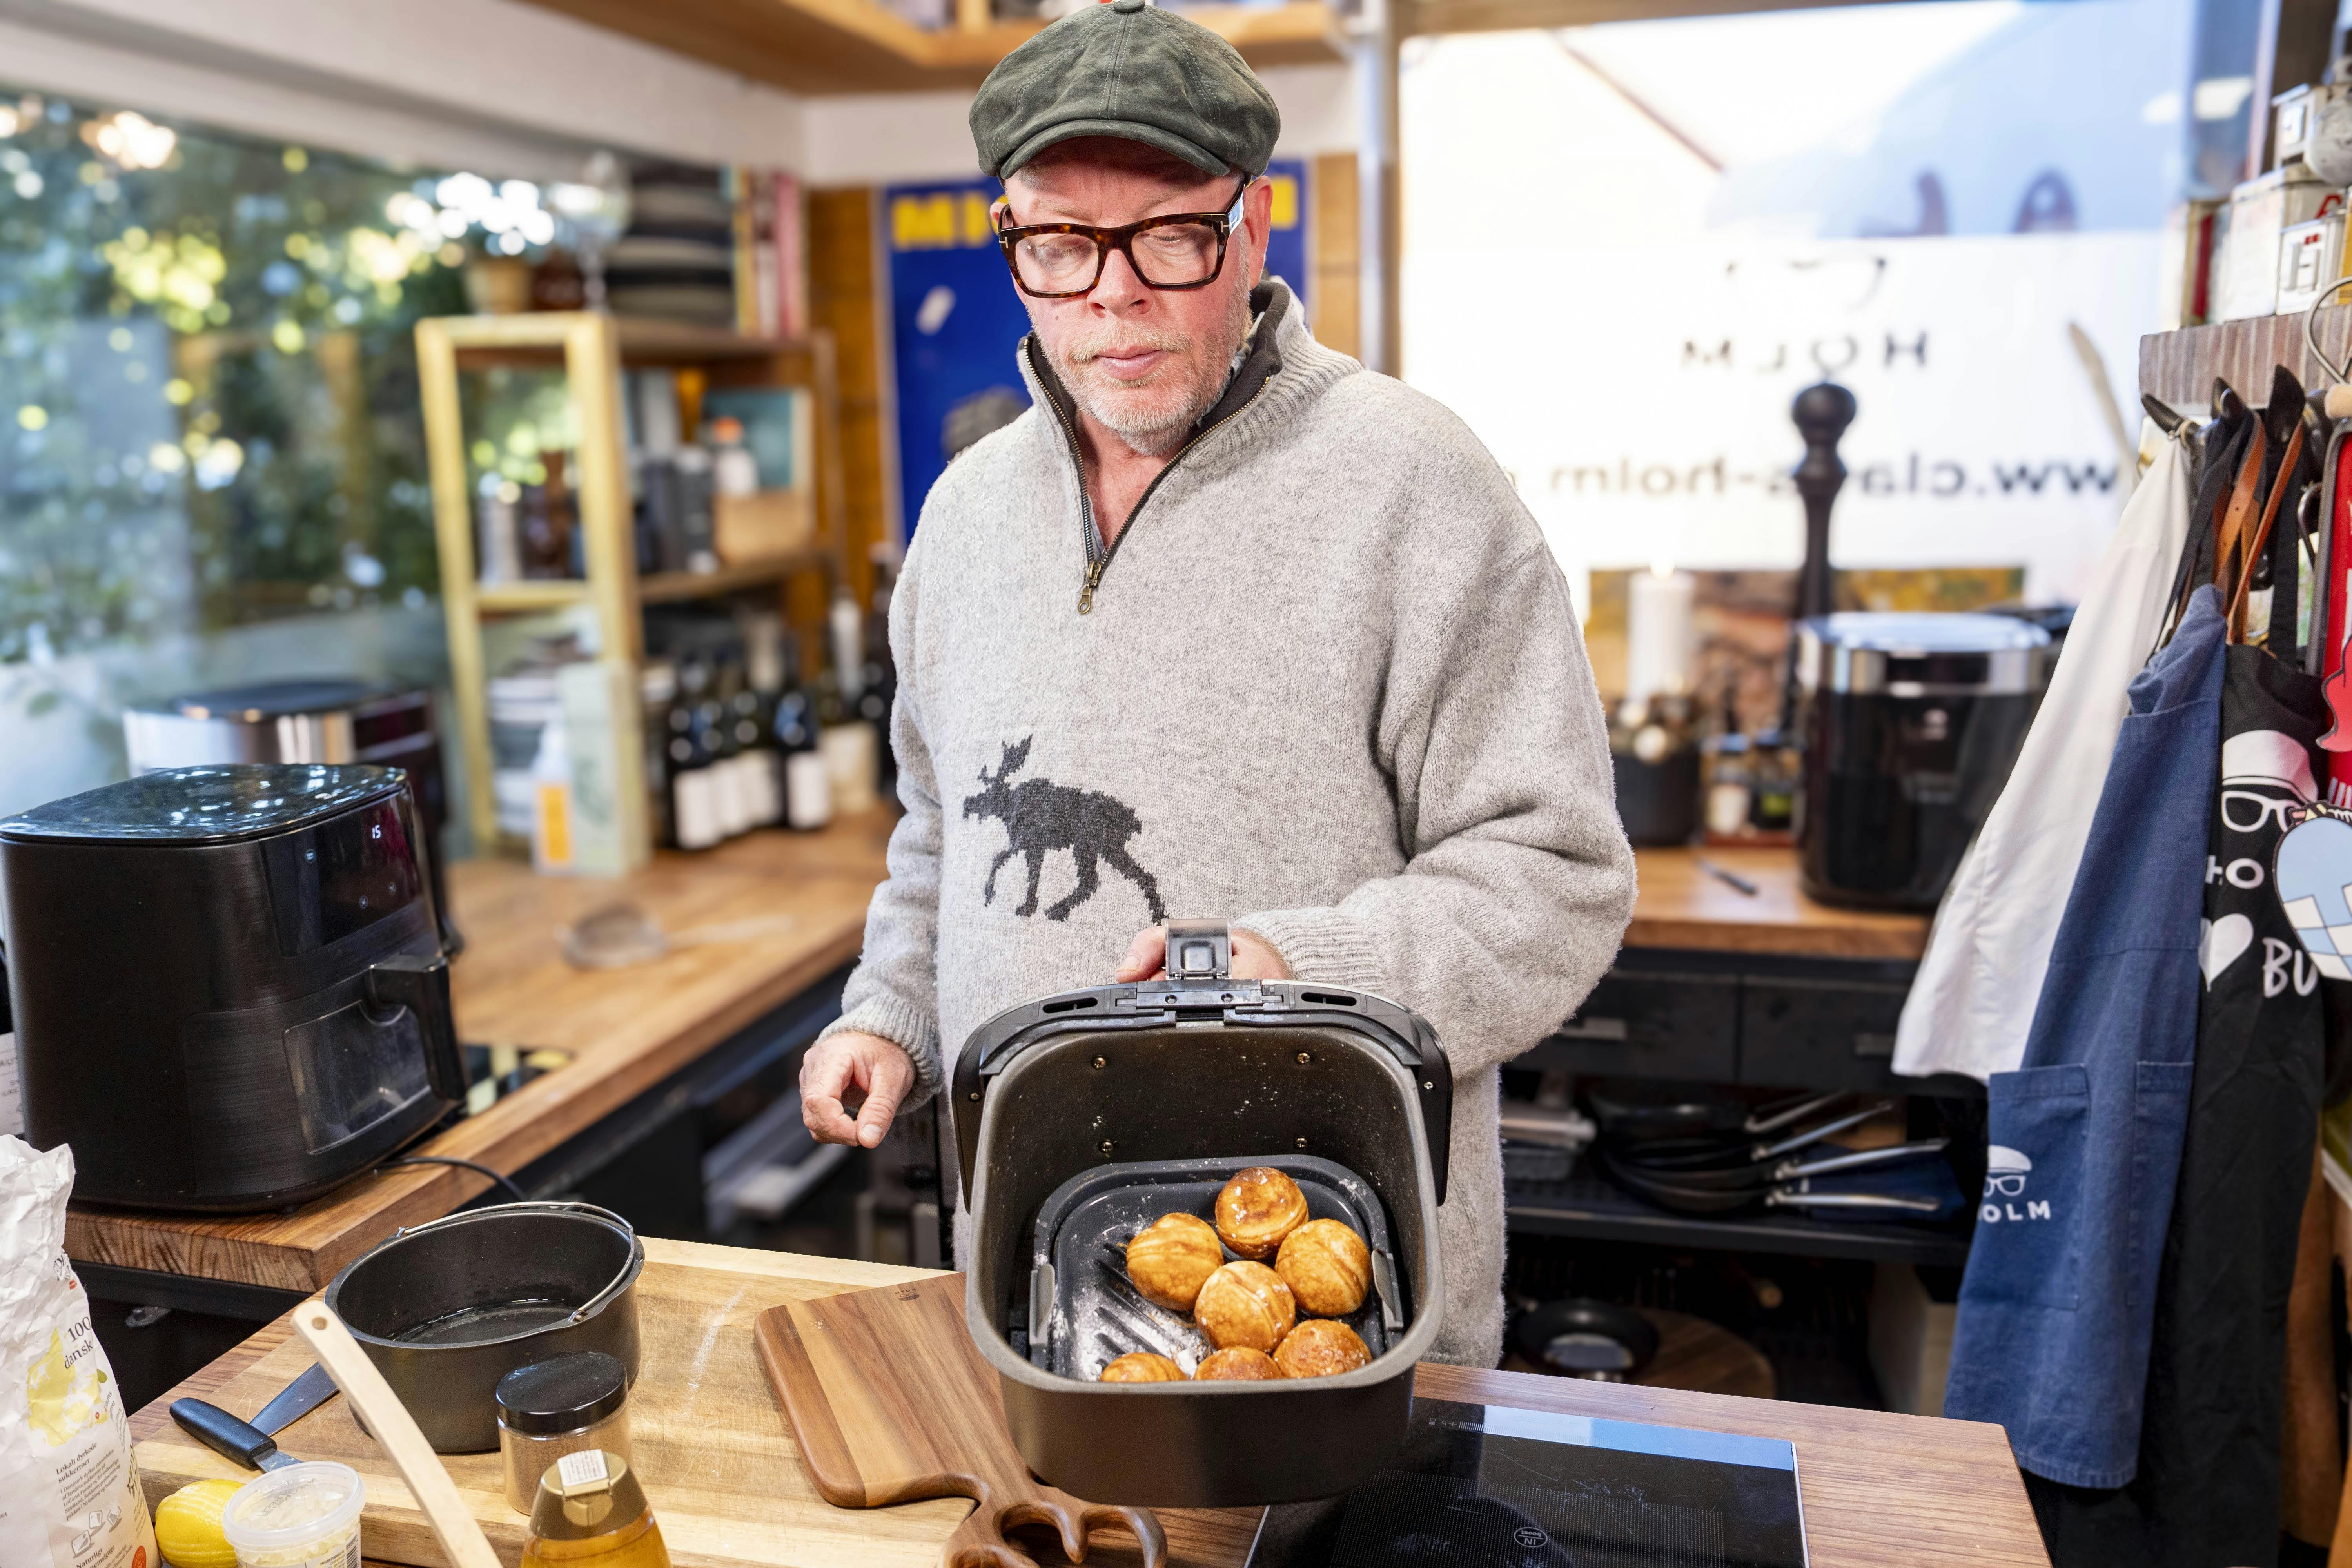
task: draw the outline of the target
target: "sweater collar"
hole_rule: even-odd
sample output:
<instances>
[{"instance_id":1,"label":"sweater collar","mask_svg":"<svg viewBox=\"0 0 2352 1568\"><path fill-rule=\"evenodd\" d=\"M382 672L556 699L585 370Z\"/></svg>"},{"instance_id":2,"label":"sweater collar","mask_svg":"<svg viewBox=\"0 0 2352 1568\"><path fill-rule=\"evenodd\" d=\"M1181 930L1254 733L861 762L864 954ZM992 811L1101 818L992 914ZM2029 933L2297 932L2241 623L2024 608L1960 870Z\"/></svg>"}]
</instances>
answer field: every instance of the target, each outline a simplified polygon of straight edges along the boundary
<instances>
[{"instance_id":1,"label":"sweater collar","mask_svg":"<svg viewBox=\"0 0 2352 1568\"><path fill-rule=\"evenodd\" d=\"M1279 342L1293 296L1284 283L1270 278L1252 289L1248 304L1255 321L1237 365L1220 396L1192 428L1194 437L1223 422L1245 405L1285 367ZM1034 331L1022 341L1020 358L1023 374L1035 400L1049 403L1071 430L1077 429L1077 405L1048 363Z\"/></svg>"}]
</instances>

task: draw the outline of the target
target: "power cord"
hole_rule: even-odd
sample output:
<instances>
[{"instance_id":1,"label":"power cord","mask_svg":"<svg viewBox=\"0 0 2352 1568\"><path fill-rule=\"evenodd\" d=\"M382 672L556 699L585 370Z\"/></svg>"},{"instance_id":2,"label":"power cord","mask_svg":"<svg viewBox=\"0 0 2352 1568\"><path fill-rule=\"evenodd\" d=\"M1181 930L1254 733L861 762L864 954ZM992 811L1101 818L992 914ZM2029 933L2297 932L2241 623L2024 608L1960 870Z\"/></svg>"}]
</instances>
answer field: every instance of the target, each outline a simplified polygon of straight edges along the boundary
<instances>
[{"instance_id":1,"label":"power cord","mask_svg":"<svg viewBox=\"0 0 2352 1568\"><path fill-rule=\"evenodd\" d=\"M460 1158L439 1156L412 1155L387 1160L382 1163L386 1167L401 1166L440 1165L467 1169L485 1176L505 1189L519 1202L530 1201L524 1190L509 1177L482 1163Z\"/></svg>"}]
</instances>

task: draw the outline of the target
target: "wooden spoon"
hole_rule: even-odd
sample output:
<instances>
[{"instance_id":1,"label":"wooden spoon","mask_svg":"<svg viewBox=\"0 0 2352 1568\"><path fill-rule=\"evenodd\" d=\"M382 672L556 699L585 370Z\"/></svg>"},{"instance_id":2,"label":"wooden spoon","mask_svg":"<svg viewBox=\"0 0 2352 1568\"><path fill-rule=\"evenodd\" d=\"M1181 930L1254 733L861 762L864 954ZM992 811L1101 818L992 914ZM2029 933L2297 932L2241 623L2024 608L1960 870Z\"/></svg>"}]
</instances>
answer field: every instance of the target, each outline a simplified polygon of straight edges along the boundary
<instances>
[{"instance_id":1,"label":"wooden spoon","mask_svg":"<svg viewBox=\"0 0 2352 1568\"><path fill-rule=\"evenodd\" d=\"M452 1568L501 1568L499 1559L418 1426L357 1342L321 1300L307 1300L294 1311L295 1329L310 1345L335 1384L394 1463L424 1513Z\"/></svg>"}]
</instances>

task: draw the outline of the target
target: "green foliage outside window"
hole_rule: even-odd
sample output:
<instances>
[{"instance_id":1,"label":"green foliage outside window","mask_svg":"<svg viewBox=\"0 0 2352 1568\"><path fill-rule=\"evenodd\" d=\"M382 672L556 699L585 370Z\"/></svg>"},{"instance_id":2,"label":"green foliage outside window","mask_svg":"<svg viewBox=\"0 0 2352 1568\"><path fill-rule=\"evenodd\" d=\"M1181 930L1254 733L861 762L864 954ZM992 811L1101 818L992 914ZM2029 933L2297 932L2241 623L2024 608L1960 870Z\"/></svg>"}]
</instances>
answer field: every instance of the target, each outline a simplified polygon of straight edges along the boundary
<instances>
[{"instance_id":1,"label":"green foliage outside window","mask_svg":"<svg viewBox=\"0 0 2352 1568\"><path fill-rule=\"evenodd\" d=\"M426 602L438 581L412 344L417 318L465 310L462 244L436 226L435 176L56 100L0 96L0 662L31 660L321 609Z\"/></svg>"}]
</instances>

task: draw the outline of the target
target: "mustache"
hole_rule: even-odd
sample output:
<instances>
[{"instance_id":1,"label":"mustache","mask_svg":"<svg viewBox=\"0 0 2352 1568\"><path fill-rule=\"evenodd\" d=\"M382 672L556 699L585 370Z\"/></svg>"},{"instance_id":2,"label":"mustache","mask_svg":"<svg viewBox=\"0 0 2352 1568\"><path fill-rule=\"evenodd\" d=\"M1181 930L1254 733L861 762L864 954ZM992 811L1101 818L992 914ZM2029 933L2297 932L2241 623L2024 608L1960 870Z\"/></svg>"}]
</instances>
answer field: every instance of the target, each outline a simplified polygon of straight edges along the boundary
<instances>
[{"instance_id":1,"label":"mustache","mask_svg":"<svg viewBox=\"0 0 2352 1568\"><path fill-rule=\"evenodd\" d=\"M1153 351L1181 354L1192 348L1192 339L1187 334L1125 327L1084 334L1065 344L1063 351L1069 363L1081 366L1106 355L1126 356Z\"/></svg>"}]
</instances>

